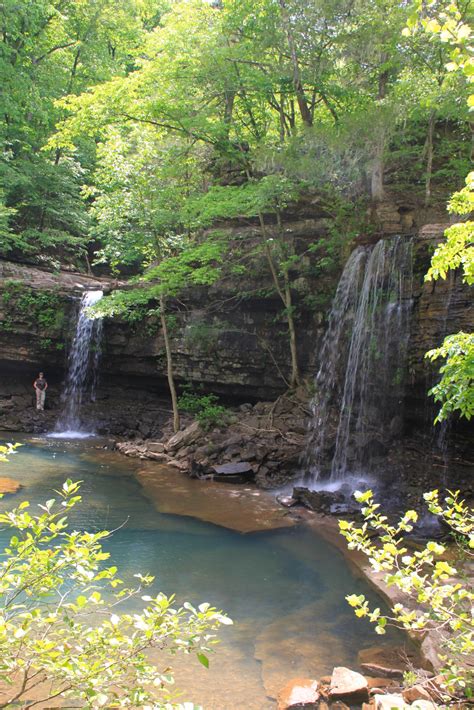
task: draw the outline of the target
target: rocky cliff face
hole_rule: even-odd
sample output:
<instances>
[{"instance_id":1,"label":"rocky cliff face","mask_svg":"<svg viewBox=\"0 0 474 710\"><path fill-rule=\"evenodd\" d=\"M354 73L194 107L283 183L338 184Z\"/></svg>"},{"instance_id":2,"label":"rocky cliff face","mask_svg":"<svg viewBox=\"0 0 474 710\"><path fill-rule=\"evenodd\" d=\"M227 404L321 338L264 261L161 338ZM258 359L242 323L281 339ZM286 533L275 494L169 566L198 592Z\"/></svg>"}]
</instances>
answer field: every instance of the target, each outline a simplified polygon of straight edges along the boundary
<instances>
[{"instance_id":1,"label":"rocky cliff face","mask_svg":"<svg viewBox=\"0 0 474 710\"><path fill-rule=\"evenodd\" d=\"M208 289L193 289L173 305L172 345L177 379L180 384L189 382L220 394L229 403L274 399L286 389L290 365L287 333L281 303L271 291L271 281L257 269L251 272ZM56 416L67 359L67 345L71 340L80 295L87 288L110 290L115 284L111 281L68 272L57 273L0 261L0 428L42 430L50 428ZM121 435L131 431L145 437L158 435L168 412L164 345L156 318L149 317L134 324L113 321L105 323L100 382L97 403L86 405L85 415L99 423L103 432ZM430 438L433 409L425 393L433 379L433 371L423 359L424 352L439 344L445 334L471 328L473 303L471 293L456 276L445 282L423 283L433 246L442 236L444 225L417 227L414 211L393 204L380 210L381 226L389 234L396 232L412 233L416 228L413 306L409 358L409 383L405 405L406 434L423 431ZM338 268L329 273L319 271L315 262L305 258L301 273L293 273L295 303L298 311L298 352L302 372L310 382L318 366L317 359L329 305L339 276ZM285 226L286 233L301 254L309 244L328 233L328 218L306 208L298 215L289 216ZM32 380L39 369L46 370L50 384L48 395L49 410L42 419L32 408ZM252 239L254 227L228 227Z\"/></svg>"},{"instance_id":2,"label":"rocky cliff face","mask_svg":"<svg viewBox=\"0 0 474 710\"><path fill-rule=\"evenodd\" d=\"M440 361L434 365L424 358L427 351L440 345L445 336L461 331L471 332L474 320L474 301L472 289L462 282L462 274L458 272L450 272L446 280L425 282L423 276L428 269L431 256L436 245L443 237L447 224L430 224L420 229L415 242L414 258L413 309L408 358L408 385L406 389L405 414L405 426L409 434L415 433L431 439L432 450L442 454L442 449L447 445L446 436L450 431L458 436L451 436L452 443L461 447L458 453L464 455L464 444L469 445L466 439L472 432L472 426L467 422L454 417L452 422L432 428L437 408L431 397L427 396L427 391L438 381Z\"/></svg>"}]
</instances>

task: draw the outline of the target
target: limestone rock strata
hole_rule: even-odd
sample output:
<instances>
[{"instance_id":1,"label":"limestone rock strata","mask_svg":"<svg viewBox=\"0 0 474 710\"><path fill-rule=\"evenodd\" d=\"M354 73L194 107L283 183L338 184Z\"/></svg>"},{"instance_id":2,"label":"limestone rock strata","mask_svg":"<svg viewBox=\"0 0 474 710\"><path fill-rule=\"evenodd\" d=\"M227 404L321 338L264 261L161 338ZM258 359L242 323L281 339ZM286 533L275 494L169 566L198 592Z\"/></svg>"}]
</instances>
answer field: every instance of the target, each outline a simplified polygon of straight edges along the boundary
<instances>
[{"instance_id":1,"label":"limestone rock strata","mask_svg":"<svg viewBox=\"0 0 474 710\"><path fill-rule=\"evenodd\" d=\"M172 334L172 347L176 377L179 385L189 382L222 395L230 403L273 400L286 390L290 365L288 340L280 302L273 293L264 268L254 264L243 277L236 277L212 287L190 289L180 302L172 305L175 323ZM56 272L0 260L0 428L45 431L56 418L79 297L85 288L110 289L120 284L111 280L66 271ZM105 322L100 379L96 403L87 403L85 414L94 421L104 421L103 433L157 438L164 422L162 399L157 410L155 402L167 396L166 367L164 345L158 322L151 317L134 325L114 320ZM457 274L435 283L425 283L424 278L433 248L443 236L445 224L423 225L415 239L414 260L413 301L406 396L401 405L402 436L417 437L417 445L423 459L428 448L432 454L434 407L426 393L435 380L435 369L423 359L423 353L439 344L446 333L471 328L474 315L472 293ZM299 360L303 375L311 380L318 368L317 356L332 295L339 275L337 269L318 276L309 259L294 276L294 296L298 314L297 331ZM19 310L8 296L8 283L22 283L37 293L56 294L62 315L54 329L45 326L23 308ZM311 242L327 234L328 218L310 201L299 215L289 215L284 232L302 254ZM385 236L397 228L402 234L416 229L426 218L397 204L393 207L385 206L380 217L387 229ZM39 369L46 371L50 385L47 398L48 413L40 421L32 411L31 382ZM458 460L467 457L467 435L463 424L455 426L459 447L452 457ZM230 227L231 234L256 238L256 228L237 226ZM242 441L234 445L243 447L254 424L250 420L240 433ZM256 454L262 465L273 464L275 459L270 452L262 458ZM269 431L264 447L268 449L273 432ZM402 457L410 464L410 452ZM434 436L442 439L442 432L436 431ZM244 290L246 297L236 296ZM213 459L211 463L226 463Z\"/></svg>"}]
</instances>

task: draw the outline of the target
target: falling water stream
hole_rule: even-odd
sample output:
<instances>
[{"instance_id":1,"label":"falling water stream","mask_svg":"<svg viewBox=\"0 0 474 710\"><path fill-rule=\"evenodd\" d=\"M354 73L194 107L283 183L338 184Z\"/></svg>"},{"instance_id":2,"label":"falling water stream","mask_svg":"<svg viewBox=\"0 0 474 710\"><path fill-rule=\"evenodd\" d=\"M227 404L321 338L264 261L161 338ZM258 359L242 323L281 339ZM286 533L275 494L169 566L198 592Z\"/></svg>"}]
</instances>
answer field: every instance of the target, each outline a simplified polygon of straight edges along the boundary
<instances>
[{"instance_id":1,"label":"falling water stream","mask_svg":"<svg viewBox=\"0 0 474 710\"><path fill-rule=\"evenodd\" d=\"M90 391L91 400L95 397L95 393L100 355L100 348L102 333L102 319L90 319L87 313L87 308L98 302L104 294L101 290L85 292L81 300L76 330L69 357L66 381L62 397L63 407L56 424L54 433L49 436L56 438L84 438L94 434L90 431L84 431L81 427L80 409L85 392Z\"/></svg>"},{"instance_id":2,"label":"falling water stream","mask_svg":"<svg viewBox=\"0 0 474 710\"><path fill-rule=\"evenodd\" d=\"M399 434L402 422L401 411L411 308L412 274L412 241L401 236L379 241L373 248L359 247L350 256L339 283L332 307L320 357L320 367L315 380L316 393L312 403L313 415L304 463L306 482L314 483L321 478L329 478L331 482L344 480L352 476L365 476L375 472L378 460L385 455L388 443Z\"/></svg>"}]
</instances>

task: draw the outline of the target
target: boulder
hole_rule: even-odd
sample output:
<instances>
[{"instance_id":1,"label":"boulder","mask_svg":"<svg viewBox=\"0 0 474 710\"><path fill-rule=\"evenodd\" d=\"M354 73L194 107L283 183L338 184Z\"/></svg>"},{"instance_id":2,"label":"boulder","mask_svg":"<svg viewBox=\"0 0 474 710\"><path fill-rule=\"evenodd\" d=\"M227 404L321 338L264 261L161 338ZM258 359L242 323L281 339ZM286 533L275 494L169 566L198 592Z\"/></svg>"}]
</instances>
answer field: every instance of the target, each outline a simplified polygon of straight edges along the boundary
<instances>
[{"instance_id":1,"label":"boulder","mask_svg":"<svg viewBox=\"0 0 474 710\"><path fill-rule=\"evenodd\" d=\"M253 470L251 464L248 462L234 462L236 463L231 463L214 466L213 469L216 474L223 475L248 474L253 474Z\"/></svg>"},{"instance_id":2,"label":"boulder","mask_svg":"<svg viewBox=\"0 0 474 710\"><path fill-rule=\"evenodd\" d=\"M234 462L213 466L212 469L214 472L213 479L218 482L235 483L245 483L254 478L255 474L251 464L248 462Z\"/></svg>"},{"instance_id":3,"label":"boulder","mask_svg":"<svg viewBox=\"0 0 474 710\"><path fill-rule=\"evenodd\" d=\"M289 681L287 685L278 693L277 700L277 706L278 710L303 710L316 710L318 706L319 695L318 690L318 684L316 680L304 678L296 678Z\"/></svg>"},{"instance_id":4,"label":"boulder","mask_svg":"<svg viewBox=\"0 0 474 710\"><path fill-rule=\"evenodd\" d=\"M160 442L148 441L146 447L147 445L147 450L152 453L164 453L165 449L164 443Z\"/></svg>"},{"instance_id":5,"label":"boulder","mask_svg":"<svg viewBox=\"0 0 474 710\"><path fill-rule=\"evenodd\" d=\"M405 671L409 670L411 667L420 668L426 665L421 658L414 650L393 646L387 646L385 647L372 647L359 651L358 660L360 667L366 672L373 675L390 678L402 678Z\"/></svg>"},{"instance_id":6,"label":"boulder","mask_svg":"<svg viewBox=\"0 0 474 710\"><path fill-rule=\"evenodd\" d=\"M428 691L422 684L417 684L409 688L407 688L402 691L402 695L404 699L407 703L413 703L421 700L425 700L432 703L432 698Z\"/></svg>"},{"instance_id":7,"label":"boulder","mask_svg":"<svg viewBox=\"0 0 474 710\"><path fill-rule=\"evenodd\" d=\"M329 513L334 505L344 503L344 495L338 492L322 491L311 491L310 489L303 487L294 487L292 496L295 500L314 512Z\"/></svg>"},{"instance_id":8,"label":"boulder","mask_svg":"<svg viewBox=\"0 0 474 710\"><path fill-rule=\"evenodd\" d=\"M277 502L281 504L283 506L289 508L294 506L297 505L298 501L293 498L294 497L283 495L277 495L276 498Z\"/></svg>"},{"instance_id":9,"label":"boulder","mask_svg":"<svg viewBox=\"0 0 474 710\"><path fill-rule=\"evenodd\" d=\"M391 694L386 694L384 695L375 695L373 699L375 706L375 710L405 710L411 706L405 703L404 699L401 695Z\"/></svg>"},{"instance_id":10,"label":"boulder","mask_svg":"<svg viewBox=\"0 0 474 710\"><path fill-rule=\"evenodd\" d=\"M439 706L431 700L419 699L411 703L410 707L416 710L436 710Z\"/></svg>"},{"instance_id":11,"label":"boulder","mask_svg":"<svg viewBox=\"0 0 474 710\"><path fill-rule=\"evenodd\" d=\"M166 443L165 450L169 452L174 452L181 448L190 446L193 443L202 435L202 431L198 422L196 421L189 426L173 435Z\"/></svg>"},{"instance_id":12,"label":"boulder","mask_svg":"<svg viewBox=\"0 0 474 710\"><path fill-rule=\"evenodd\" d=\"M149 451L144 457L158 462L161 463L167 463L169 459L169 457L164 453L155 452Z\"/></svg>"},{"instance_id":13,"label":"boulder","mask_svg":"<svg viewBox=\"0 0 474 710\"><path fill-rule=\"evenodd\" d=\"M331 677L331 685L329 691L329 696L331 700L335 700L339 699L346 700L350 702L361 702L368 699L368 684L366 678L361 674L344 667L335 667Z\"/></svg>"}]
</instances>

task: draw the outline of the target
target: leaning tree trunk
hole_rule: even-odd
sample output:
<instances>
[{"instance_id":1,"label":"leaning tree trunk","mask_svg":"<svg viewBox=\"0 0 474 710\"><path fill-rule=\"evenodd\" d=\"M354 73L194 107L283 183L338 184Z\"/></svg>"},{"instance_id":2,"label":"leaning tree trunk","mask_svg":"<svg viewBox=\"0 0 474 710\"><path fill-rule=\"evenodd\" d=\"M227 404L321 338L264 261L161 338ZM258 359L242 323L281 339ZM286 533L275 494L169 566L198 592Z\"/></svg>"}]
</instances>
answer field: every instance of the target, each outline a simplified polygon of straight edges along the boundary
<instances>
[{"instance_id":1,"label":"leaning tree trunk","mask_svg":"<svg viewBox=\"0 0 474 710\"><path fill-rule=\"evenodd\" d=\"M293 312L293 308L288 270L284 268L283 273L284 284L282 289L267 237L265 221L263 215L259 213L259 219L266 257L268 262L275 288L282 301L285 308L285 315L287 320L291 359L291 365L290 386L295 387L299 384L300 378L297 354L296 339L296 332ZM279 228L281 227L280 218L278 214L278 222Z\"/></svg>"},{"instance_id":2,"label":"leaning tree trunk","mask_svg":"<svg viewBox=\"0 0 474 710\"><path fill-rule=\"evenodd\" d=\"M166 303L165 298L162 294L160 297L160 318L165 345L167 365L167 378L172 402L173 420L173 429L175 433L180 430L180 420L177 395L174 379L172 353L170 344L168 328L166 318Z\"/></svg>"}]
</instances>

